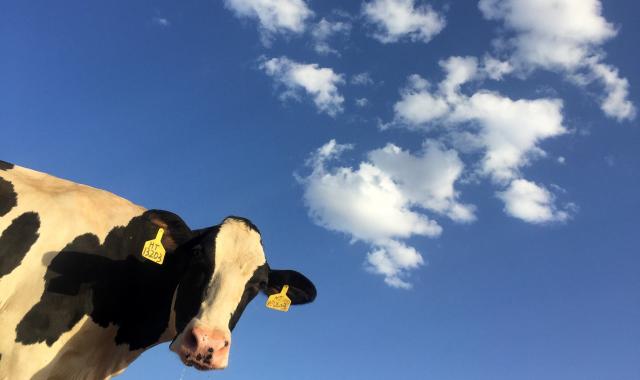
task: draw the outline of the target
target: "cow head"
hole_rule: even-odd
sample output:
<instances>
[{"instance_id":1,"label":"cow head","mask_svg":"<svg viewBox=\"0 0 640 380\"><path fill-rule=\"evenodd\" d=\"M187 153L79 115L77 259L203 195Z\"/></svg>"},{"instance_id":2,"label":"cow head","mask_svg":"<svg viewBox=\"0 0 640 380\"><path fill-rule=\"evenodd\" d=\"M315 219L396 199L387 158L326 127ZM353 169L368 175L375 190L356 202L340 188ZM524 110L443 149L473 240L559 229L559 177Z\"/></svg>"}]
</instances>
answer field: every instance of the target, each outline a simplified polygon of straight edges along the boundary
<instances>
[{"instance_id":1,"label":"cow head","mask_svg":"<svg viewBox=\"0 0 640 380\"><path fill-rule=\"evenodd\" d=\"M219 225L198 232L195 237L186 244L185 248L190 258L178 286L174 307L175 315L175 326L177 334L170 347L172 351L176 352L185 364L202 370L226 368L228 361L228 357L231 344L231 333L248 303L260 292L269 295L280 292L283 285L289 285L288 296L294 305L312 302L317 294L311 281L296 271L270 269L266 260L259 230L248 220L236 217L229 217Z\"/></svg>"}]
</instances>

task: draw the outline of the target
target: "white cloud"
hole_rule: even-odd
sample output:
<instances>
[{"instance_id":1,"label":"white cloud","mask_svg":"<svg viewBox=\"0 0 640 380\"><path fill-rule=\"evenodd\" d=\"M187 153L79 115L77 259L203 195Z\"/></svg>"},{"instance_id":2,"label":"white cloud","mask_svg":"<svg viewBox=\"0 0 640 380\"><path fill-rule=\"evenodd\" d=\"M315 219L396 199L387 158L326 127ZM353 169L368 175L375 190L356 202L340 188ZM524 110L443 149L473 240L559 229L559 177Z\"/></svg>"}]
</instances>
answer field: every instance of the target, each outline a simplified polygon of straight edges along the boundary
<instances>
[{"instance_id":1,"label":"white cloud","mask_svg":"<svg viewBox=\"0 0 640 380\"><path fill-rule=\"evenodd\" d=\"M605 86L606 94L602 101L601 108L607 115L620 121L628 119L634 119L636 115L636 110L633 104L627 98L629 94L629 84L627 79L619 76L618 71L615 67L605 64L596 62L590 65L594 74L601 82Z\"/></svg>"},{"instance_id":2,"label":"white cloud","mask_svg":"<svg viewBox=\"0 0 640 380\"><path fill-rule=\"evenodd\" d=\"M263 42L268 45L273 35L278 34L295 33L299 34L305 30L307 20L314 15L304 0L224 0L225 6L233 12L238 18L245 18L256 19L259 24L259 28Z\"/></svg>"},{"instance_id":3,"label":"white cloud","mask_svg":"<svg viewBox=\"0 0 640 380\"><path fill-rule=\"evenodd\" d=\"M497 80L502 80L503 76L512 72L513 70L513 65L508 61L502 61L497 59L490 56L485 56L483 64L484 64L484 70L486 74L490 79Z\"/></svg>"},{"instance_id":4,"label":"white cloud","mask_svg":"<svg viewBox=\"0 0 640 380\"><path fill-rule=\"evenodd\" d=\"M562 103L559 99L513 100L496 93L483 91L476 93L458 107L452 117L453 121L475 122L481 127L478 137L485 149L485 153L482 163L482 172L489 175L498 182L509 180L517 176L520 168L529 163L530 158L545 154L537 145L542 140L563 134L566 130L562 124L563 119L561 113Z\"/></svg>"},{"instance_id":5,"label":"white cloud","mask_svg":"<svg viewBox=\"0 0 640 380\"><path fill-rule=\"evenodd\" d=\"M367 267L371 271L385 276L385 281L392 286L406 288L411 286L405 279L409 271L423 264L422 257L415 249L400 241L415 235L436 237L442 233L441 226L419 210L432 211L460 222L469 222L475 219L473 206L458 203L458 194L454 189L454 184L462 173L463 165L455 151L446 149L437 142L426 141L420 154L413 155L392 144L380 149L369 152L367 161L361 162L357 168L329 166L330 162L352 146L337 144L333 139L323 146L309 159L308 164L312 169L311 174L301 180L305 188L304 199L310 215L315 223L327 229L344 233L356 240L368 243L373 249L367 256Z\"/></svg>"},{"instance_id":6,"label":"white cloud","mask_svg":"<svg viewBox=\"0 0 640 380\"><path fill-rule=\"evenodd\" d=\"M525 221L531 223L563 222L570 218L571 205L567 210L558 210L554 204L554 196L549 190L533 182L522 179L515 179L505 190L496 194L505 204L505 212L511 216Z\"/></svg>"},{"instance_id":7,"label":"white cloud","mask_svg":"<svg viewBox=\"0 0 640 380\"><path fill-rule=\"evenodd\" d=\"M291 98L298 99L301 91L312 97L315 104L319 112L324 112L331 116L334 116L343 111L343 107L344 99L338 90L338 86L344 83L343 76L334 72L331 68L323 68L315 64L298 63L285 57L268 59L263 61L259 66L264 72L275 80L277 84L286 88L280 97L283 99Z\"/></svg>"},{"instance_id":8,"label":"white cloud","mask_svg":"<svg viewBox=\"0 0 640 380\"><path fill-rule=\"evenodd\" d=\"M440 118L450 112L449 104L442 96L434 95L429 91L430 84L423 78L416 74L408 78L409 85L402 92L402 98L394 106L394 110L396 117L396 122L411 127L421 126L427 123Z\"/></svg>"},{"instance_id":9,"label":"white cloud","mask_svg":"<svg viewBox=\"0 0 640 380\"><path fill-rule=\"evenodd\" d=\"M445 215L456 221L463 222L469 222L475 220L474 207L457 203L458 194L454 189L454 184L461 176L464 166L455 150L447 150L441 144L431 140L426 140L423 146L423 151L421 155L413 155L393 144L388 144L383 148L372 151L367 155L371 163L384 172L398 185L408 201L425 209Z\"/></svg>"},{"instance_id":10,"label":"white cloud","mask_svg":"<svg viewBox=\"0 0 640 380\"><path fill-rule=\"evenodd\" d=\"M456 102L460 96L458 93L462 85L477 78L478 74L478 65L476 57L463 57L453 56L445 60L440 61L439 64L446 73L445 79L439 84L440 92L446 96L449 102Z\"/></svg>"},{"instance_id":11,"label":"white cloud","mask_svg":"<svg viewBox=\"0 0 640 380\"><path fill-rule=\"evenodd\" d=\"M616 34L614 27L601 16L601 5L599 0L479 0L479 7L485 18L493 20L502 20L508 28L517 32L511 43L515 50L514 62L518 64L541 66L547 68L572 68L580 65L583 60L592 55L594 48Z\"/></svg>"},{"instance_id":12,"label":"white cloud","mask_svg":"<svg viewBox=\"0 0 640 380\"><path fill-rule=\"evenodd\" d=\"M367 98L359 98L355 100L355 102L357 106L362 108L367 106L369 102Z\"/></svg>"},{"instance_id":13,"label":"white cloud","mask_svg":"<svg viewBox=\"0 0 640 380\"><path fill-rule=\"evenodd\" d=\"M305 181L305 198L312 218L320 225L328 229L347 233L357 240L372 242L394 238L404 238L414 235L438 236L441 232L441 226L424 216L411 210L409 201L389 175L370 163L362 162L358 168L341 167L331 170L326 167L327 157L336 156L335 149L345 150L343 146L332 141L319 150L326 151L332 146L330 151L315 159L312 173Z\"/></svg>"},{"instance_id":14,"label":"white cloud","mask_svg":"<svg viewBox=\"0 0 640 380\"><path fill-rule=\"evenodd\" d=\"M318 23L314 25L311 31L311 34L314 41L314 50L318 53L323 55L332 54L340 55L338 51L329 45L329 39L335 35L340 34L348 34L351 29L351 24L346 21L336 21L332 22L322 18Z\"/></svg>"},{"instance_id":15,"label":"white cloud","mask_svg":"<svg viewBox=\"0 0 640 380\"><path fill-rule=\"evenodd\" d=\"M401 98L394 106L395 115L393 124L406 126L415 129L425 128L436 123L446 125L452 141L459 150L466 152L480 150L484 151L480 172L491 177L496 182L504 183L518 176L520 168L528 164L532 157L545 154L537 145L545 139L563 134L566 130L562 123L562 102L557 99L521 99L513 100L498 93L480 90L467 97L462 91L461 86L472 80L480 79L489 72L483 67L479 67L476 59L472 57L452 57L439 63L447 74L434 91L427 81L416 75L409 76L409 85L401 94Z\"/></svg>"},{"instance_id":16,"label":"white cloud","mask_svg":"<svg viewBox=\"0 0 640 380\"><path fill-rule=\"evenodd\" d=\"M596 79L604 85L605 94L601 100L601 107L606 115L621 120L633 119L635 115L635 107L627 100L628 92L628 83L626 79L619 76L617 69L602 62L604 55L601 50L601 45L617 34L616 28L602 16L602 6L600 0L479 0L479 8L486 19L503 21L507 29L511 34L505 45L509 51L511 64L520 72L527 72L540 68L564 73L570 79L581 78L580 84L587 85Z\"/></svg>"},{"instance_id":17,"label":"white cloud","mask_svg":"<svg viewBox=\"0 0 640 380\"><path fill-rule=\"evenodd\" d=\"M363 8L362 12L368 21L375 26L376 30L373 36L383 43L390 43L399 41L405 39L427 43L444 28L446 23L444 17L433 9L428 5L416 6L415 0L375 0L363 4Z\"/></svg>"},{"instance_id":18,"label":"white cloud","mask_svg":"<svg viewBox=\"0 0 640 380\"><path fill-rule=\"evenodd\" d=\"M351 80L351 84L364 86L373 84L374 82L369 72L362 72L352 76Z\"/></svg>"},{"instance_id":19,"label":"white cloud","mask_svg":"<svg viewBox=\"0 0 640 380\"><path fill-rule=\"evenodd\" d=\"M386 282L389 286L397 288L408 289L412 287L410 283L402 279L405 275L406 271L418 268L424 263L423 259L420 253L414 248L394 240L389 240L380 244L367 254L366 267L370 272L384 276Z\"/></svg>"}]
</instances>

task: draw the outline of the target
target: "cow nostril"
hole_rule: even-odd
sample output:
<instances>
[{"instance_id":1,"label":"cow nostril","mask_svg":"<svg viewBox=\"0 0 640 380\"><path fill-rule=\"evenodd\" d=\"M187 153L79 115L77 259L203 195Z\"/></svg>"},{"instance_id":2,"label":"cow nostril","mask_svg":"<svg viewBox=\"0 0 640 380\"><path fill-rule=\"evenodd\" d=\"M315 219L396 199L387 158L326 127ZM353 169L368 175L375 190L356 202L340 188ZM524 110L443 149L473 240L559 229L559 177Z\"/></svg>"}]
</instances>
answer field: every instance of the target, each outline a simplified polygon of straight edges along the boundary
<instances>
[{"instance_id":1,"label":"cow nostril","mask_svg":"<svg viewBox=\"0 0 640 380\"><path fill-rule=\"evenodd\" d=\"M228 347L229 346L229 342L230 341L226 340L225 341L224 347Z\"/></svg>"},{"instance_id":2,"label":"cow nostril","mask_svg":"<svg viewBox=\"0 0 640 380\"><path fill-rule=\"evenodd\" d=\"M208 352L211 353L215 350L214 349L210 347L209 349L208 347Z\"/></svg>"},{"instance_id":3,"label":"cow nostril","mask_svg":"<svg viewBox=\"0 0 640 380\"><path fill-rule=\"evenodd\" d=\"M195 335L194 331L190 331L192 332L187 336L185 344L188 348L192 349L196 349L198 344L198 340L196 335Z\"/></svg>"}]
</instances>

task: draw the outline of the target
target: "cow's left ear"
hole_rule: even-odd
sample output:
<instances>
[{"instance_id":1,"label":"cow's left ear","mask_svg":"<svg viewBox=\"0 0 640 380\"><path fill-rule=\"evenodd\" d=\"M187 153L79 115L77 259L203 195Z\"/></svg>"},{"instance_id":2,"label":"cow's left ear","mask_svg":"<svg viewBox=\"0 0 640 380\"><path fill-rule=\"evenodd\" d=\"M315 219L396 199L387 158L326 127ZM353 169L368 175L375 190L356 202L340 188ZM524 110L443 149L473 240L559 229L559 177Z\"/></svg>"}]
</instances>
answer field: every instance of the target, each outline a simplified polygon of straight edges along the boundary
<instances>
[{"instance_id":1,"label":"cow's left ear","mask_svg":"<svg viewBox=\"0 0 640 380\"><path fill-rule=\"evenodd\" d=\"M194 235L186 224L180 217L173 213L161 210L147 210L144 215L150 223L148 224L147 228L151 228L151 236L157 233L157 228L162 228L164 232L162 239L163 246L169 251L174 251L179 246L189 240Z\"/></svg>"},{"instance_id":2,"label":"cow's left ear","mask_svg":"<svg viewBox=\"0 0 640 380\"><path fill-rule=\"evenodd\" d=\"M284 285L289 285L289 290L287 291L287 295L291 300L293 305L304 304L313 302L317 294L314 284L306 277L297 271L289 270L275 270L271 269L269 273L269 279L268 284L264 292L268 295L279 293Z\"/></svg>"}]
</instances>

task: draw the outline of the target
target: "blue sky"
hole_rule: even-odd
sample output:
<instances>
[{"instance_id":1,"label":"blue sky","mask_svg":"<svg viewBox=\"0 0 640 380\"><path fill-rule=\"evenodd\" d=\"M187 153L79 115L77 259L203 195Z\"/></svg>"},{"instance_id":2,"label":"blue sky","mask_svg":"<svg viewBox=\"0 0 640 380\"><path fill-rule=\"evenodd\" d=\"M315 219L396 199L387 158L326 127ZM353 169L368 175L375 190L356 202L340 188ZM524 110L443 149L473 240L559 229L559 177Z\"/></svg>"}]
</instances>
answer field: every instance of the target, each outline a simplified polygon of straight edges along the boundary
<instances>
[{"instance_id":1,"label":"blue sky","mask_svg":"<svg viewBox=\"0 0 640 380\"><path fill-rule=\"evenodd\" d=\"M482 379L635 380L640 378L640 262L637 238L640 133L636 113L640 75L637 53L639 5L634 2L489 0L475 1L277 1L229 0L180 2L158 1L66 2L64 7L46 1L10 1L0 4L0 153L4 160L114 192L143 206L176 211L194 228L216 224L229 213L249 217L260 227L271 266L298 269L314 280L320 293L315 303L283 314L265 309L260 297L247 308L235 332L228 370L203 374L184 367L165 344L145 353L120 378L197 379Z\"/></svg>"}]
</instances>

